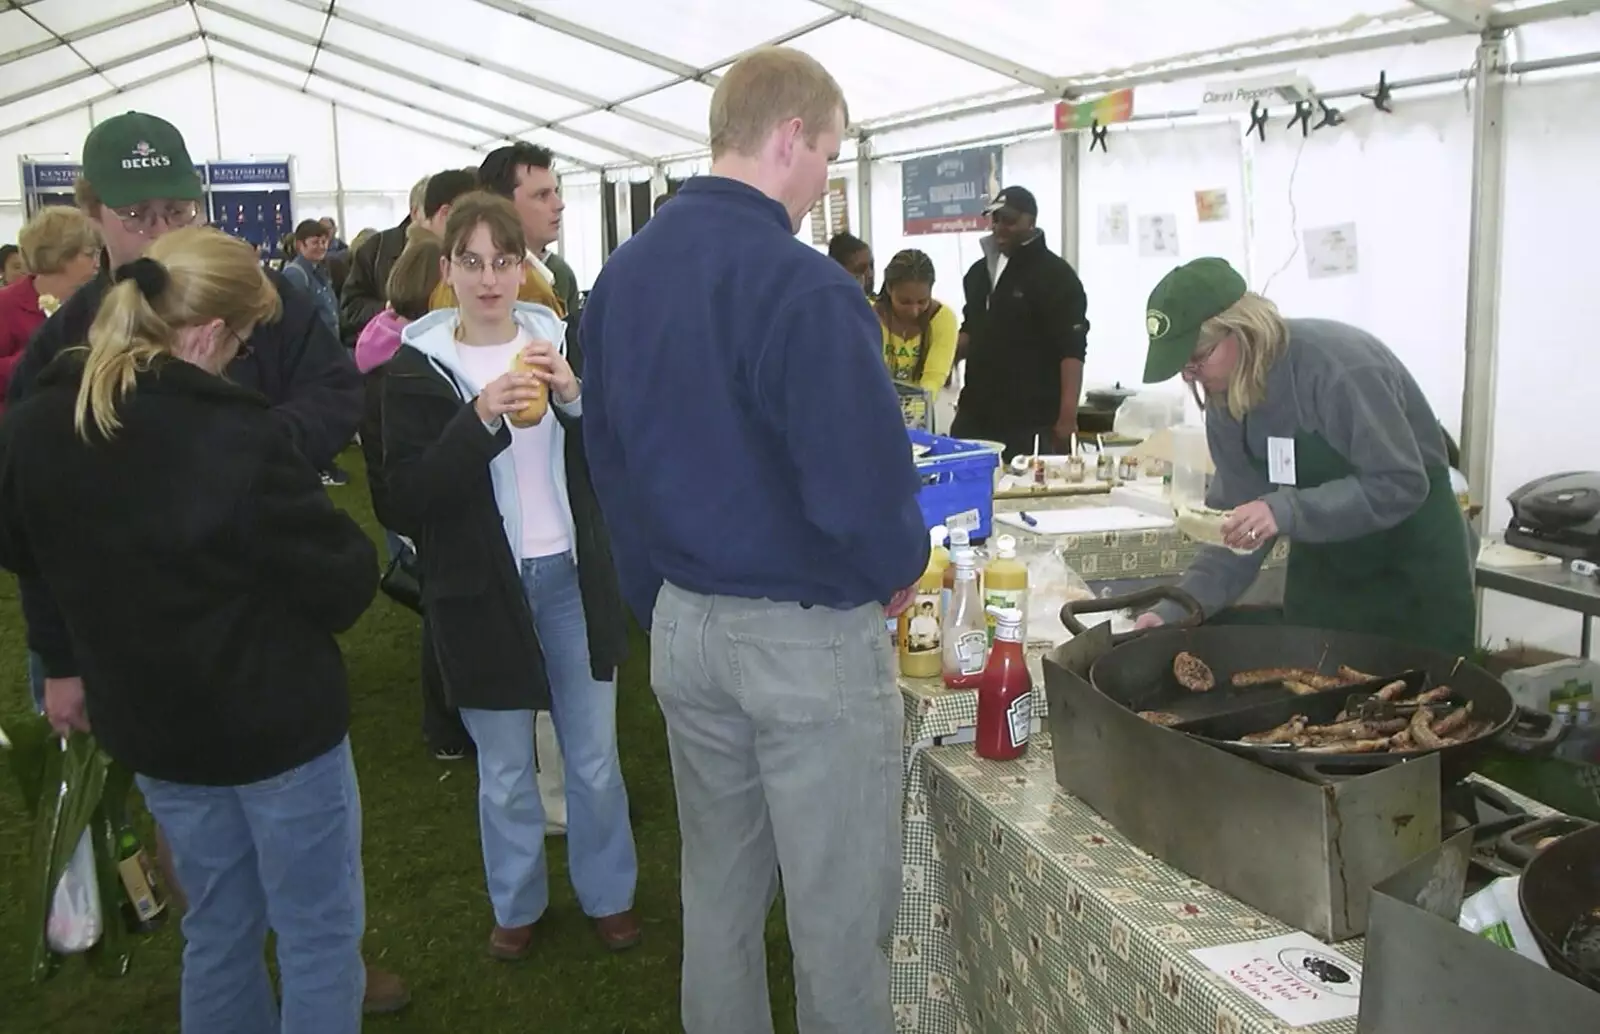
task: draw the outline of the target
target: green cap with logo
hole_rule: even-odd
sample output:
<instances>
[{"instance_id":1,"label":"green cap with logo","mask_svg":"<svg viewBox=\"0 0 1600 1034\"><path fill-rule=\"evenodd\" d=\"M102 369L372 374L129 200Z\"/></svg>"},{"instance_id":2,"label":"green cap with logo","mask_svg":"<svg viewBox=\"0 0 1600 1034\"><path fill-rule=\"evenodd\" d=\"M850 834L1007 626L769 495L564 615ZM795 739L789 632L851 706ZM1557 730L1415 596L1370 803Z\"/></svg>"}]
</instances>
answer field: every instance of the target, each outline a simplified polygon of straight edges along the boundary
<instances>
[{"instance_id":1,"label":"green cap with logo","mask_svg":"<svg viewBox=\"0 0 1600 1034\"><path fill-rule=\"evenodd\" d=\"M1207 257L1194 260L1169 272L1152 291L1147 304L1147 331L1149 342L1144 377L1145 384L1163 382L1178 374L1191 359L1204 323L1227 310L1246 294L1247 286L1242 276L1223 258Z\"/></svg>"},{"instance_id":2,"label":"green cap with logo","mask_svg":"<svg viewBox=\"0 0 1600 1034\"><path fill-rule=\"evenodd\" d=\"M115 210L155 200L203 200L203 186L179 130L168 121L146 113L129 111L97 124L84 142L82 171L102 203Z\"/></svg>"}]
</instances>

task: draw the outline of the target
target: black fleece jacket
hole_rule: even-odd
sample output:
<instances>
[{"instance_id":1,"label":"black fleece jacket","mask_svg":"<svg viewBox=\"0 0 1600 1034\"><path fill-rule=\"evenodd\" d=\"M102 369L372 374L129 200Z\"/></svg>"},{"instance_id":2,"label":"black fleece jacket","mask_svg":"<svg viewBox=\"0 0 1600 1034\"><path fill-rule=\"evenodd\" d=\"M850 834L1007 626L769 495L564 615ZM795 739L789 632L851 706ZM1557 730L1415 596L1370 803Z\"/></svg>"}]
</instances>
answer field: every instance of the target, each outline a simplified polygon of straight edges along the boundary
<instances>
[{"instance_id":1,"label":"black fleece jacket","mask_svg":"<svg viewBox=\"0 0 1600 1034\"><path fill-rule=\"evenodd\" d=\"M335 747L349 731L346 676L335 634L352 626L373 599L377 581L376 548L351 518L333 506L312 464L295 448L261 395L176 359L157 360L117 409L123 426L111 439L79 437L72 421L82 357L74 352L58 359L37 379L37 389L0 422L0 565L42 586L54 620L29 620L29 644L54 674L82 674L93 732L107 753L139 774L186 784L239 785L277 776Z\"/></svg>"}]
</instances>

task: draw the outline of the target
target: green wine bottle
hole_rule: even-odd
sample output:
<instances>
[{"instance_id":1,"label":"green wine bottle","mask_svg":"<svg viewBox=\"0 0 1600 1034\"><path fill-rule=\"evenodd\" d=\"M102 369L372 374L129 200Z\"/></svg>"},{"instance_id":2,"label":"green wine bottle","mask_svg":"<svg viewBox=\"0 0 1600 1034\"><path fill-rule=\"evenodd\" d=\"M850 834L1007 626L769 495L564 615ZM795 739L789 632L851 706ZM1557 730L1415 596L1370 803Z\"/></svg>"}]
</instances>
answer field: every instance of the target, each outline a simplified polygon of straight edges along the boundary
<instances>
[{"instance_id":1,"label":"green wine bottle","mask_svg":"<svg viewBox=\"0 0 1600 1034\"><path fill-rule=\"evenodd\" d=\"M154 931L166 920L166 902L152 864L137 835L131 828L124 827L119 833L117 841L118 869L124 891L123 917L129 932L146 933Z\"/></svg>"}]
</instances>

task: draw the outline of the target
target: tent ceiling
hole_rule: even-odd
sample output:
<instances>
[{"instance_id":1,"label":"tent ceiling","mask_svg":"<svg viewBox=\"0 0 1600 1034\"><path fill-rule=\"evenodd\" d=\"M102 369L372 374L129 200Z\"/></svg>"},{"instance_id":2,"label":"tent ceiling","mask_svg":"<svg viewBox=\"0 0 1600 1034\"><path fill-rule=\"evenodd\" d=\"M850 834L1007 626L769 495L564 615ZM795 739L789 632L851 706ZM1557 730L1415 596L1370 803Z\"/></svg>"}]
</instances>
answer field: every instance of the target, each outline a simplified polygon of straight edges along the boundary
<instances>
[{"instance_id":1,"label":"tent ceiling","mask_svg":"<svg viewBox=\"0 0 1600 1034\"><path fill-rule=\"evenodd\" d=\"M514 137L544 143L571 165L592 168L646 164L704 151L707 106L720 73L745 51L775 42L793 46L820 59L842 83L858 132L925 123L964 110L995 108L1288 59L1330 48L1348 50L1481 31L1485 26L1600 11L1600 0L1209 0L1201 17L1168 0L1123 0L1042 5L1035 0L987 0L983 19L973 22L971 0L759 0L593 0L583 5L542 0L0 0L0 135L214 60L251 75L484 150Z\"/></svg>"}]
</instances>

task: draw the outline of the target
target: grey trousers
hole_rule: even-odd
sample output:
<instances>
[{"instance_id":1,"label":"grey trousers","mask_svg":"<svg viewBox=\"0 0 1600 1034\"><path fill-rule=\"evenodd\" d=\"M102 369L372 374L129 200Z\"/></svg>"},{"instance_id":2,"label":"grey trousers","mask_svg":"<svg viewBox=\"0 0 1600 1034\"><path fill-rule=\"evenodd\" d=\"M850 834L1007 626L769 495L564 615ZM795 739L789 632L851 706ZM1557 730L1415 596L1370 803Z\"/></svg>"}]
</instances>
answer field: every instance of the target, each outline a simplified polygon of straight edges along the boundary
<instances>
[{"instance_id":1,"label":"grey trousers","mask_svg":"<svg viewBox=\"0 0 1600 1034\"><path fill-rule=\"evenodd\" d=\"M800 1034L892 1034L889 965L884 951L898 907L901 887L902 738L904 720L883 608L874 604L847 611L691 593L668 584L658 597L651 624L651 678L666 720L682 840L683 965L682 1018L686 1034L771 1034L773 1026L767 983L764 926L781 881L794 960L798 1026Z\"/></svg>"}]
</instances>

